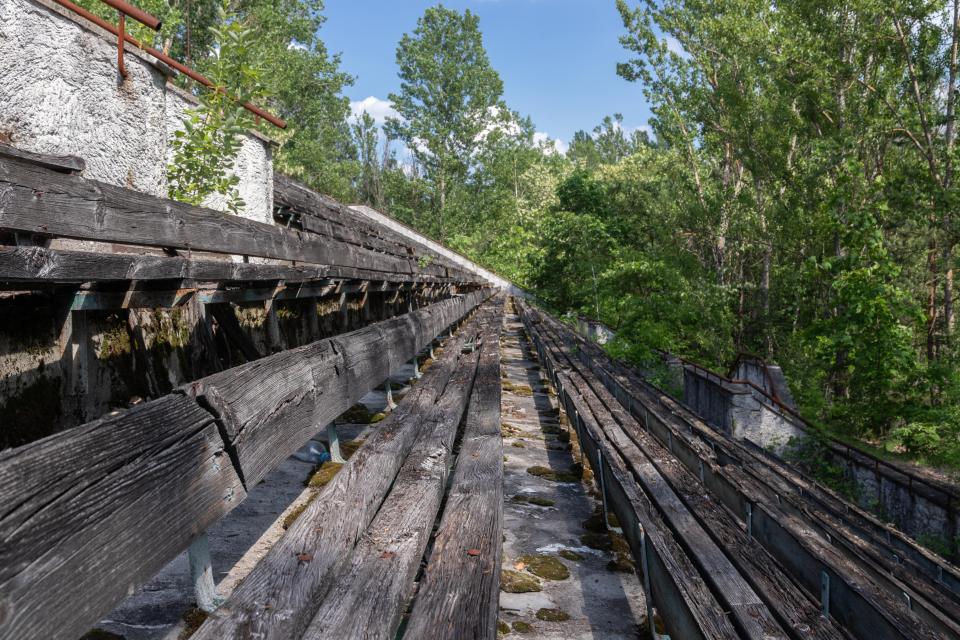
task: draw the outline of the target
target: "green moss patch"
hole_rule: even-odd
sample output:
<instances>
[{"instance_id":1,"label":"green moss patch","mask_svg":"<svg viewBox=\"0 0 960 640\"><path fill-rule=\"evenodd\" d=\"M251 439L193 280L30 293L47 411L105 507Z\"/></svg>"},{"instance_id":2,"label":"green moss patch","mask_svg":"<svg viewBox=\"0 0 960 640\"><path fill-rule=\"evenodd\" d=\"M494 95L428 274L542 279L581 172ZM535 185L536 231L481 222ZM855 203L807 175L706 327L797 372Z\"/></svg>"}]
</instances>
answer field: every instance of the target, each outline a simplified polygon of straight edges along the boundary
<instances>
[{"instance_id":1,"label":"green moss patch","mask_svg":"<svg viewBox=\"0 0 960 640\"><path fill-rule=\"evenodd\" d=\"M501 433L502 437L515 437L522 433L521 429L509 423L503 422L501 425Z\"/></svg>"},{"instance_id":2,"label":"green moss patch","mask_svg":"<svg viewBox=\"0 0 960 640\"><path fill-rule=\"evenodd\" d=\"M503 570L501 573L501 590L508 593L517 593L540 592L542 589L540 582L535 576L512 570Z\"/></svg>"},{"instance_id":3,"label":"green moss patch","mask_svg":"<svg viewBox=\"0 0 960 640\"><path fill-rule=\"evenodd\" d=\"M525 446L522 441L517 441L513 442L511 446L515 448L525 448Z\"/></svg>"},{"instance_id":4,"label":"green moss patch","mask_svg":"<svg viewBox=\"0 0 960 640\"><path fill-rule=\"evenodd\" d=\"M316 472L312 474L307 483L308 487L320 488L326 486L334 477L339 471L343 464L327 461L322 464Z\"/></svg>"},{"instance_id":5,"label":"green moss patch","mask_svg":"<svg viewBox=\"0 0 960 640\"><path fill-rule=\"evenodd\" d=\"M179 635L177 640L185 640L193 635L206 620L209 614L196 607L192 607L184 613L182 617L186 625Z\"/></svg>"},{"instance_id":6,"label":"green moss patch","mask_svg":"<svg viewBox=\"0 0 960 640\"><path fill-rule=\"evenodd\" d=\"M521 556L518 560L526 565L526 570L535 575L541 578L558 581L567 579L570 575L568 568L559 560L553 556L539 555L531 555Z\"/></svg>"},{"instance_id":7,"label":"green moss patch","mask_svg":"<svg viewBox=\"0 0 960 640\"><path fill-rule=\"evenodd\" d=\"M575 469L564 471L555 471L547 467L537 465L527 468L527 472L531 475L555 482L570 483L580 481L581 474Z\"/></svg>"},{"instance_id":8,"label":"green moss patch","mask_svg":"<svg viewBox=\"0 0 960 640\"><path fill-rule=\"evenodd\" d=\"M529 503L539 506L547 507L555 505L555 501L551 499L545 498L538 496L530 496L528 500Z\"/></svg>"},{"instance_id":9,"label":"green moss patch","mask_svg":"<svg viewBox=\"0 0 960 640\"><path fill-rule=\"evenodd\" d=\"M559 552L559 555L565 559L576 562L580 562L584 560L584 556L578 553L568 549L564 549Z\"/></svg>"},{"instance_id":10,"label":"green moss patch","mask_svg":"<svg viewBox=\"0 0 960 640\"><path fill-rule=\"evenodd\" d=\"M570 616L563 610L555 608L540 608L536 613L536 618L543 621L556 622L561 622L569 620Z\"/></svg>"},{"instance_id":11,"label":"green moss patch","mask_svg":"<svg viewBox=\"0 0 960 640\"><path fill-rule=\"evenodd\" d=\"M624 573L633 573L635 568L631 556L623 553L616 553L614 559L608 562L606 566L609 571Z\"/></svg>"},{"instance_id":12,"label":"green moss patch","mask_svg":"<svg viewBox=\"0 0 960 640\"><path fill-rule=\"evenodd\" d=\"M525 634L534 632L534 628L531 624L521 621L517 621L512 624L513 630L518 633Z\"/></svg>"},{"instance_id":13,"label":"green moss patch","mask_svg":"<svg viewBox=\"0 0 960 640\"><path fill-rule=\"evenodd\" d=\"M581 543L585 546L594 549L608 551L612 549L613 544L609 536L605 534L596 532L588 532L580 536Z\"/></svg>"},{"instance_id":14,"label":"green moss patch","mask_svg":"<svg viewBox=\"0 0 960 640\"><path fill-rule=\"evenodd\" d=\"M511 630L509 625L505 622L501 620L498 620L497 625L497 635L505 635L509 634Z\"/></svg>"},{"instance_id":15,"label":"green moss patch","mask_svg":"<svg viewBox=\"0 0 960 640\"><path fill-rule=\"evenodd\" d=\"M527 385L512 385L511 391L516 395L523 397L531 397L534 392L532 388Z\"/></svg>"},{"instance_id":16,"label":"green moss patch","mask_svg":"<svg viewBox=\"0 0 960 640\"><path fill-rule=\"evenodd\" d=\"M386 418L388 414L384 412L378 412L371 417L369 421L370 424L374 424L378 423L382 421Z\"/></svg>"}]
</instances>

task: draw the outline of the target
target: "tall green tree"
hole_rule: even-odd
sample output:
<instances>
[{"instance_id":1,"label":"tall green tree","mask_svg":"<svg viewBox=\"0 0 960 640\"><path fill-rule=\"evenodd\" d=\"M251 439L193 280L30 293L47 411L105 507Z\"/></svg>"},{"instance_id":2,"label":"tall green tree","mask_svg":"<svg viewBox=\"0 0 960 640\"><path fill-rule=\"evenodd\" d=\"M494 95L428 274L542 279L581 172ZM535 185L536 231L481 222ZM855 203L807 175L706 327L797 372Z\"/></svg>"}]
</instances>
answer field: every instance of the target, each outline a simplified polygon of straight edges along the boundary
<instances>
[{"instance_id":1,"label":"tall green tree","mask_svg":"<svg viewBox=\"0 0 960 640\"><path fill-rule=\"evenodd\" d=\"M433 218L429 231L442 241L450 232L447 219L448 202L453 191L465 182L484 133L507 114L501 100L503 85L498 73L492 68L483 44L478 17L468 10L462 13L439 5L427 9L412 33L404 35L398 45L396 58L401 82L400 92L389 96L400 117L388 119L386 129L390 136L406 143L417 163L422 166L432 193L431 201Z\"/></svg>"}]
</instances>

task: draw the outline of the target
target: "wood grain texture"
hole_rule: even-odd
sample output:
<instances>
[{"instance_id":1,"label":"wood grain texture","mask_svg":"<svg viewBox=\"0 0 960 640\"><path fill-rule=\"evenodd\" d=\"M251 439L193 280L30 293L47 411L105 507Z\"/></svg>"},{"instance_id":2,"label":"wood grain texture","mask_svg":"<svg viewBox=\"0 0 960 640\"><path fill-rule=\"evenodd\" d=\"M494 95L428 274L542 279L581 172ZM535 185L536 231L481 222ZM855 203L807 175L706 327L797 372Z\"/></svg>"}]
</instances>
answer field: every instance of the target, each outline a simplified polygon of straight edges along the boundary
<instances>
[{"instance_id":1,"label":"wood grain texture","mask_svg":"<svg viewBox=\"0 0 960 640\"><path fill-rule=\"evenodd\" d=\"M468 402L479 356L475 351L460 358L456 369L436 405L432 407L423 427L423 434L404 463L386 500L351 554L350 560L336 578L303 635L304 640L336 637L342 640L385 640L394 638L402 615L413 589L413 580L417 572L442 500L457 429Z\"/></svg>"},{"instance_id":2,"label":"wood grain texture","mask_svg":"<svg viewBox=\"0 0 960 640\"><path fill-rule=\"evenodd\" d=\"M33 638L74 640L90 628L118 602L150 578L212 524L243 500L245 493L225 451L213 418L192 400L175 394L0 454L0 638L14 640Z\"/></svg>"},{"instance_id":3,"label":"wood grain texture","mask_svg":"<svg viewBox=\"0 0 960 640\"><path fill-rule=\"evenodd\" d=\"M467 272L453 262L424 246L412 242L394 231L367 219L329 197L320 194L291 178L274 173L274 204L280 206L298 215L302 226L306 230L341 239L346 242L383 250L399 257L427 257L431 262L422 269L434 275L445 276L468 282L477 280L476 275Z\"/></svg>"},{"instance_id":4,"label":"wood grain texture","mask_svg":"<svg viewBox=\"0 0 960 640\"><path fill-rule=\"evenodd\" d=\"M341 266L319 265L272 265L234 262L225 260L193 259L176 257L56 250L37 247L5 247L0 247L0 282L15 283L65 283L167 280L190 280L208 282L270 282L283 281L289 283L320 281L330 278L360 280L382 280L390 282L412 282L435 283L450 280L423 274L394 274L378 271Z\"/></svg>"},{"instance_id":5,"label":"wood grain texture","mask_svg":"<svg viewBox=\"0 0 960 640\"><path fill-rule=\"evenodd\" d=\"M321 238L315 234L294 231L211 210L162 199L108 184L60 173L23 161L0 157L0 228L43 235L254 256L367 269L374 271L411 274L423 271L415 258L401 258L348 244L332 238Z\"/></svg>"},{"instance_id":6,"label":"wood grain texture","mask_svg":"<svg viewBox=\"0 0 960 640\"><path fill-rule=\"evenodd\" d=\"M409 361L419 349L412 327L417 326L417 335L433 337L477 305L488 293L477 292L445 300L409 314L367 326L362 329L262 358L191 383L184 388L217 416L238 458L244 481L251 486L310 439L317 431L341 414L382 381L402 363Z\"/></svg>"},{"instance_id":7,"label":"wood grain texture","mask_svg":"<svg viewBox=\"0 0 960 640\"><path fill-rule=\"evenodd\" d=\"M0 142L0 157L22 160L46 168L65 173L81 173L85 168L85 161L81 157L65 155L56 155L27 151Z\"/></svg>"},{"instance_id":8,"label":"wood grain texture","mask_svg":"<svg viewBox=\"0 0 960 640\"><path fill-rule=\"evenodd\" d=\"M495 640L499 597L503 520L503 445L500 430L501 389L500 372L500 340L501 321L492 323L483 336L477 373L466 416L462 441L443 513L405 631L406 637L445 640Z\"/></svg>"},{"instance_id":9,"label":"wood grain texture","mask_svg":"<svg viewBox=\"0 0 960 640\"><path fill-rule=\"evenodd\" d=\"M416 386L378 427L363 446L354 455L231 596L199 629L193 640L214 640L237 637L278 638L298 637L308 625L333 577L340 572L354 546L373 519L423 428L426 417L453 373L466 335L475 330L472 318L447 346L441 358L430 367Z\"/></svg>"}]
</instances>

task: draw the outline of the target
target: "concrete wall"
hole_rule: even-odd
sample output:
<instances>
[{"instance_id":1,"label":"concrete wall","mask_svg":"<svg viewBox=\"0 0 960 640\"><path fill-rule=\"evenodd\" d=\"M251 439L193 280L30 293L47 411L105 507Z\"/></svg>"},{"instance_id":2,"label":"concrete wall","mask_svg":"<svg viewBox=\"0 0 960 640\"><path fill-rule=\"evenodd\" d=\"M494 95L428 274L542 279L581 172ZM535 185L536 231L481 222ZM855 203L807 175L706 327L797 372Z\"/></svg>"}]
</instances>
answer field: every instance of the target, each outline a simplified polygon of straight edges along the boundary
<instances>
[{"instance_id":1,"label":"concrete wall","mask_svg":"<svg viewBox=\"0 0 960 640\"><path fill-rule=\"evenodd\" d=\"M448 259L462 268L483 278L492 285L506 291L512 295L519 297L527 298L528 294L503 278L463 256L449 249L394 219L368 206L357 205L350 208L372 221L387 228L412 241L427 247L432 251Z\"/></svg>"},{"instance_id":2,"label":"concrete wall","mask_svg":"<svg viewBox=\"0 0 960 640\"><path fill-rule=\"evenodd\" d=\"M128 45L125 56L128 78L122 79L117 69L115 37L47 0L2 0L0 10L0 137L17 147L36 152L80 156L87 162L84 176L161 197L167 196L166 164L170 156L169 140L191 99L168 84L168 71ZM265 222L272 222L272 151L270 141L252 134L246 138L236 165L240 193L248 204L243 216ZM222 200L214 197L205 204L223 210Z\"/></svg>"}]
</instances>

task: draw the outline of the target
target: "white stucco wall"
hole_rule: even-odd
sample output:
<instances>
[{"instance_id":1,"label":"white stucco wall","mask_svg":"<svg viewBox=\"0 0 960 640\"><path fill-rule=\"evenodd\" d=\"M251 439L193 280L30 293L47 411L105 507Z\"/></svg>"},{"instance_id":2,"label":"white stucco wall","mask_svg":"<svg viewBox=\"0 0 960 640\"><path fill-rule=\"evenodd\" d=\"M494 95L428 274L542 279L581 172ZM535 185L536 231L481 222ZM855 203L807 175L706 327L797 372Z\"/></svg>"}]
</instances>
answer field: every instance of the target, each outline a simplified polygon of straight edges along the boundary
<instances>
[{"instance_id":1,"label":"white stucco wall","mask_svg":"<svg viewBox=\"0 0 960 640\"><path fill-rule=\"evenodd\" d=\"M170 154L168 141L179 122L188 97L167 82L167 72L128 45L125 61L129 76L123 81L117 69L116 41L112 35L45 0L0 0L0 136L19 148L37 152L81 156L86 162L84 176L162 197L167 195L166 166ZM268 140L249 134L234 168L240 179L239 191L247 204L244 216L263 222L272 222L272 149ZM211 198L207 206L223 210L222 198Z\"/></svg>"}]
</instances>

